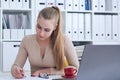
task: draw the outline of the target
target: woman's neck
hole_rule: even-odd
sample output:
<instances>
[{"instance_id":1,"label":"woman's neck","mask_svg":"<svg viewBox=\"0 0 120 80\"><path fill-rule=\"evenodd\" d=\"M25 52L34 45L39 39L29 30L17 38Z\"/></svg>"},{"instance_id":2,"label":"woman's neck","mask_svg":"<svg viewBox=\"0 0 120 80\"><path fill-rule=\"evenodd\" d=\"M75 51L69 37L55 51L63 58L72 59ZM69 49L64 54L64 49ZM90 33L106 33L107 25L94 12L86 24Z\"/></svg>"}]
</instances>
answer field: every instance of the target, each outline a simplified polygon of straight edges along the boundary
<instances>
[{"instance_id":1,"label":"woman's neck","mask_svg":"<svg viewBox=\"0 0 120 80\"><path fill-rule=\"evenodd\" d=\"M45 47L49 45L50 45L50 38L46 39L47 40L42 40L38 39L38 38L37 36L37 40L39 44L41 47Z\"/></svg>"}]
</instances>

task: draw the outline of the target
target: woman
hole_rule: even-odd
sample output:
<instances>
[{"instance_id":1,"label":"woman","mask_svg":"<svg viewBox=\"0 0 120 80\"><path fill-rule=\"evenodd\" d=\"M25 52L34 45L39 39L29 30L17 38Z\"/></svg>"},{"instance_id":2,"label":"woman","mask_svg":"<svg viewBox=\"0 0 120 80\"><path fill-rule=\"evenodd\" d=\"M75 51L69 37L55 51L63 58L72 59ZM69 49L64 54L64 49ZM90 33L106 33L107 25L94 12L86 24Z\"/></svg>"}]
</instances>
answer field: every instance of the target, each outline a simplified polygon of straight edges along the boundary
<instances>
[{"instance_id":1,"label":"woman","mask_svg":"<svg viewBox=\"0 0 120 80\"><path fill-rule=\"evenodd\" d=\"M39 76L40 73L56 74L60 74L62 75L64 74L64 70L66 59L67 59L69 66L71 66L77 69L78 70L79 65L77 56L73 45L71 41L65 36L63 36L62 29L62 20L60 11L58 7L54 6L52 7L47 7L40 11L40 12L37 19L36 30L36 34L31 35L24 37L24 38L21 43L18 54L14 63L11 69L11 71L12 75L16 78L20 78L24 77L24 73L23 69L22 69L25 63L27 58L29 59L31 70L31 75L34 76Z\"/></svg>"}]
</instances>

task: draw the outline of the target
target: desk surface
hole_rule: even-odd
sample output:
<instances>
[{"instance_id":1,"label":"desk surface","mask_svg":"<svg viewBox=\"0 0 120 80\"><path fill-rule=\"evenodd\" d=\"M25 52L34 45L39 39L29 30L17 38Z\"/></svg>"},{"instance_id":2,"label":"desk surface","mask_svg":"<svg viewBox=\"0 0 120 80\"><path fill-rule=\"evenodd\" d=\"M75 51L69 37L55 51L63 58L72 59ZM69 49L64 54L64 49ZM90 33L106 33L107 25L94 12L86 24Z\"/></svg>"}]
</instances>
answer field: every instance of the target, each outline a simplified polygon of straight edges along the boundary
<instances>
[{"instance_id":1,"label":"desk surface","mask_svg":"<svg viewBox=\"0 0 120 80\"><path fill-rule=\"evenodd\" d=\"M75 80L73 79L66 79L61 77L61 75L53 75L49 76L49 79L45 79L37 77L32 77L28 74L30 73L26 73L26 77L22 79L14 79L11 74L12 73L6 72L4 73L0 72L0 80Z\"/></svg>"}]
</instances>

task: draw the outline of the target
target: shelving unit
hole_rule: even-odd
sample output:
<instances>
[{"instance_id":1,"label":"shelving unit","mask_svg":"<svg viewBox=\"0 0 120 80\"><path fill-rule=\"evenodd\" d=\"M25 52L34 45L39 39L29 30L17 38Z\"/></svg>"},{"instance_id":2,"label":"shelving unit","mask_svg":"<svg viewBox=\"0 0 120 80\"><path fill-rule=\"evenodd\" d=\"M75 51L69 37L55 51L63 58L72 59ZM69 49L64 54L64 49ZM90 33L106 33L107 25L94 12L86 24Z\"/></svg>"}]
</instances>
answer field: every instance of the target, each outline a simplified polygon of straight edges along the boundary
<instances>
[{"instance_id":1,"label":"shelving unit","mask_svg":"<svg viewBox=\"0 0 120 80\"><path fill-rule=\"evenodd\" d=\"M32 5L33 7L33 0L32 1L30 0L1 0L0 3L1 7L0 5L0 27L1 25L0 30L0 65L1 65L0 67L0 71L5 72L9 72L14 61L16 57L20 44L21 41L24 36L27 35L32 34L34 29L34 23L33 25L34 20L32 19L34 19L33 15L34 13ZM30 67L28 61L27 61L25 65L25 70L30 70Z\"/></svg>"}]
</instances>

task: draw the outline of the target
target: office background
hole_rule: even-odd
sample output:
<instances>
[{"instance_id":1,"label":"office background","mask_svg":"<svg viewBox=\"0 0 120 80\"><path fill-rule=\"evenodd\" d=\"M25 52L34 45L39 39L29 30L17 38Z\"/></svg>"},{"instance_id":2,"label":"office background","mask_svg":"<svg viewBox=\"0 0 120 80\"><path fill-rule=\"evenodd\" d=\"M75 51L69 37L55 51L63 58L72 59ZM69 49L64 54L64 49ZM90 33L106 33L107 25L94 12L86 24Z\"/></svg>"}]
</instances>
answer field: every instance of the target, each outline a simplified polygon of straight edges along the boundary
<instances>
[{"instance_id":1,"label":"office background","mask_svg":"<svg viewBox=\"0 0 120 80\"><path fill-rule=\"evenodd\" d=\"M9 72L12 64L13 63L18 51L20 43L22 39L25 35L27 35L35 33L35 29L36 19L39 11L45 7L47 6L51 6L55 5L59 7L63 16L63 30L64 34L70 37L70 38L74 43L79 59L82 55L82 54L84 47L85 44L100 44L98 45L105 44L110 44L119 45L120 43L120 0L1 0L0 5L0 53L0 71L5 72ZM25 70L29 70L29 64L27 61L25 68Z\"/></svg>"}]
</instances>

